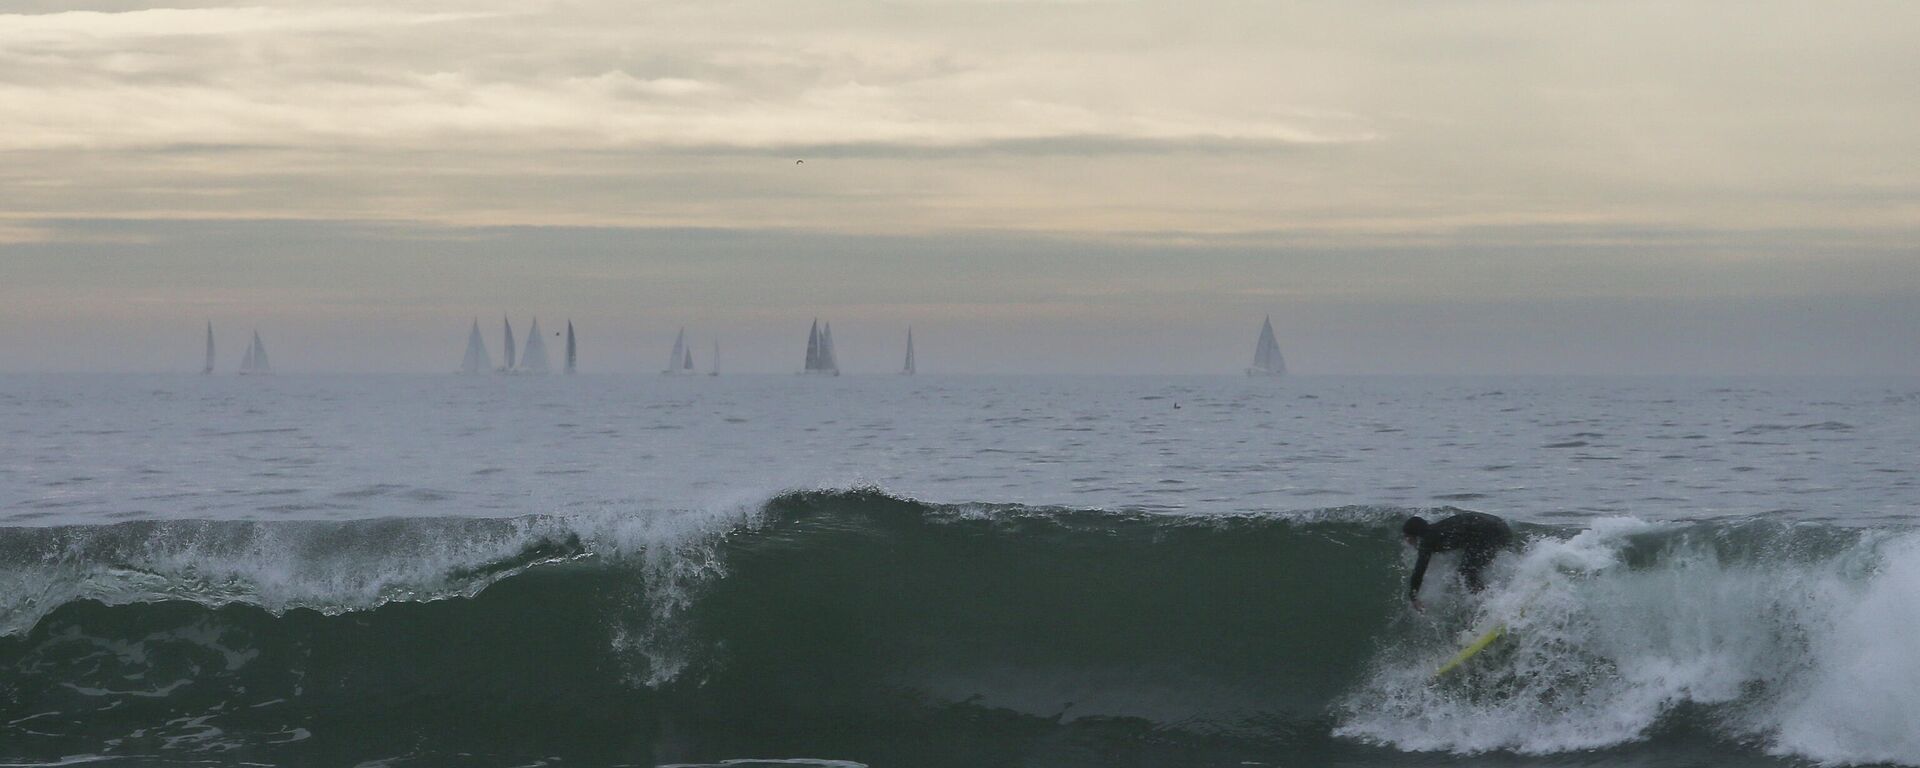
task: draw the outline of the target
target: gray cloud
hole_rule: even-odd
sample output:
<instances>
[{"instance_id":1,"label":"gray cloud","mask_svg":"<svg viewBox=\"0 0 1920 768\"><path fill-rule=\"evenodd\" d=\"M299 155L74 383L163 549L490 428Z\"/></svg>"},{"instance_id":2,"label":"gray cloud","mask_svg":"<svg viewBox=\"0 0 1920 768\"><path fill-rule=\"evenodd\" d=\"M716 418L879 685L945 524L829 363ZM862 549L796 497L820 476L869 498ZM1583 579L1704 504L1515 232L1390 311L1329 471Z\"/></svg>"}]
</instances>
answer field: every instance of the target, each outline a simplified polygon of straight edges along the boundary
<instances>
[{"instance_id":1,"label":"gray cloud","mask_svg":"<svg viewBox=\"0 0 1920 768\"><path fill-rule=\"evenodd\" d=\"M632 339L694 316L744 338L775 337L792 317L831 310L849 319L845 337L915 318L942 318L960 340L1017 335L1014 347L979 345L975 366L1130 369L1132 344L1170 344L1169 369L1238 359L1249 315L1285 312L1304 355L1325 370L1503 369L1914 370L1914 360L1873 327L1912 329L1912 298L1919 295L1920 89L1910 64L1919 5L1891 0L1589 3L1569 0L1327 3L819 2L431 1L400 5L310 2L15 2L0 12L0 314L10 366L165 366L170 324L277 317L313 336L304 356L314 367L438 370L430 326L511 308L574 313ZM1748 328L1797 339L1787 317L1851 339L1779 362ZM337 341L359 334L391 344L351 355ZM84 330L113 356L75 353ZM1408 326L1447 343L1403 345Z\"/></svg>"}]
</instances>

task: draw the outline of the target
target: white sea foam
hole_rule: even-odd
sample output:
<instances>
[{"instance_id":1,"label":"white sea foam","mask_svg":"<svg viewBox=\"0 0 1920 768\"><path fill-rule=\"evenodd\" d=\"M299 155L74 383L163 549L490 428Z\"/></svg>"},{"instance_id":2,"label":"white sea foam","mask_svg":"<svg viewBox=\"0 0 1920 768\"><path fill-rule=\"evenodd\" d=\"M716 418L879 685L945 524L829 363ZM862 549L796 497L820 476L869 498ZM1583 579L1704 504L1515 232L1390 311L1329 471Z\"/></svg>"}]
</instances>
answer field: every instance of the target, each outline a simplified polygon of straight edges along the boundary
<instances>
[{"instance_id":1,"label":"white sea foam","mask_svg":"<svg viewBox=\"0 0 1920 768\"><path fill-rule=\"evenodd\" d=\"M642 563L646 578L641 598L662 618L687 606L693 584L718 573L712 544L722 532L750 520L763 498L753 502L727 501L702 509L648 513L626 509L499 520L448 518L367 521L270 523L195 521L48 529L14 529L3 543L8 549L0 559L0 635L22 633L59 606L83 599L114 605L179 599L207 605L249 604L276 614L303 608L333 614L373 608L389 603L471 597L495 582L541 563L588 557Z\"/></svg>"},{"instance_id":2,"label":"white sea foam","mask_svg":"<svg viewBox=\"0 0 1920 768\"><path fill-rule=\"evenodd\" d=\"M1920 636L1920 540L1906 538L1884 548L1884 560L1864 586L1843 596L1849 598L1829 612L1831 622L1814 634L1814 657L1803 684L1784 697L1765 723L1774 734L1773 749L1780 753L1804 756L1829 764L1889 763L1920 764L1920 653L1915 652Z\"/></svg>"},{"instance_id":3,"label":"white sea foam","mask_svg":"<svg viewBox=\"0 0 1920 768\"><path fill-rule=\"evenodd\" d=\"M1836 551L1816 553L1785 545L1732 556L1702 537L1667 536L1664 551L1627 560L1630 540L1651 527L1632 520L1604 520L1569 540L1539 539L1503 568L1504 584L1476 601L1448 595L1402 639L1381 652L1368 679L1343 702L1339 735L1414 751L1553 753L1600 748L1646 739L1660 720L1691 704L1729 733L1760 738L1777 752L1833 763L1888 762L1920 765L1920 737L1912 725L1920 707L1920 664L1910 645L1920 626L1920 535L1864 534ZM1451 632L1470 616L1482 627L1504 620L1511 630L1500 643L1445 680L1431 673L1457 646Z\"/></svg>"}]
</instances>

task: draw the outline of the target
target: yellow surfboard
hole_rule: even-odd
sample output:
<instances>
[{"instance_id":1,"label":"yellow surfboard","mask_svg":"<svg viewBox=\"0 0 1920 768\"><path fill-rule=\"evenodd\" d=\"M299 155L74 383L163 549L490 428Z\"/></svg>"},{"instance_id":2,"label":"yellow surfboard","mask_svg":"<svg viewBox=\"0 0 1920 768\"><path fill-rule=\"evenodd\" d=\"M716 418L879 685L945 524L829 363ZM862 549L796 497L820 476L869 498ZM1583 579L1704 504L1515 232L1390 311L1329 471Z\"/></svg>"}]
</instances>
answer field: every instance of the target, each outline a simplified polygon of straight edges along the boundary
<instances>
[{"instance_id":1,"label":"yellow surfboard","mask_svg":"<svg viewBox=\"0 0 1920 768\"><path fill-rule=\"evenodd\" d=\"M1468 644L1433 673L1436 679L1443 676L1457 668L1505 635L1508 630L1507 621L1499 621L1490 629ZM1534 589L1520 600L1510 620L1518 619L1526 614L1533 604L1546 590L1547 585L1543 584Z\"/></svg>"},{"instance_id":2,"label":"yellow surfboard","mask_svg":"<svg viewBox=\"0 0 1920 768\"><path fill-rule=\"evenodd\" d=\"M1506 623L1500 623L1464 647L1454 656L1435 671L1434 677L1438 678L1445 675L1467 661L1490 645L1504 634L1507 628Z\"/></svg>"}]
</instances>

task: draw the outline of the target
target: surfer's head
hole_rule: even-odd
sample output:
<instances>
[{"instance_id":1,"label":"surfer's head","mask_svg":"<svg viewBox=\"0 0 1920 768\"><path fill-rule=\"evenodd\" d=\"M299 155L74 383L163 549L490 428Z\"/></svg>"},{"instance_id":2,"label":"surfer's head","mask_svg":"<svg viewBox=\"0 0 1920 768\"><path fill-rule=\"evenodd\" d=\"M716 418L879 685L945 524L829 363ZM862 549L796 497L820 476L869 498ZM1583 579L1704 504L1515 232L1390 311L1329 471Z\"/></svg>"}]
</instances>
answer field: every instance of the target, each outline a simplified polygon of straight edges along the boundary
<instances>
[{"instance_id":1,"label":"surfer's head","mask_svg":"<svg viewBox=\"0 0 1920 768\"><path fill-rule=\"evenodd\" d=\"M1418 515L1410 517L1403 525L1402 532L1409 544L1415 544L1418 540L1428 529L1429 525L1428 521Z\"/></svg>"}]
</instances>

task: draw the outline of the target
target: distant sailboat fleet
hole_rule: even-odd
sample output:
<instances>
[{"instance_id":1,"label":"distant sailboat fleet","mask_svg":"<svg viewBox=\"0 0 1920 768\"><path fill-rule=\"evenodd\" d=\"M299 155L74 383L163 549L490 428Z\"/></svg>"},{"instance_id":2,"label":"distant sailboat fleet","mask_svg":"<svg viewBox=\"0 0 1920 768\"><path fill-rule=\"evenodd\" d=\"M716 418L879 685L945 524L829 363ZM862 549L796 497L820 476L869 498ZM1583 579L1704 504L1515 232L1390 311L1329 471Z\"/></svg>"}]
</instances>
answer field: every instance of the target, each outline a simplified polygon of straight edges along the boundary
<instances>
[{"instance_id":1,"label":"distant sailboat fleet","mask_svg":"<svg viewBox=\"0 0 1920 768\"><path fill-rule=\"evenodd\" d=\"M489 372L514 375L547 375L551 367L537 318L533 319L523 346L517 346L510 319L503 316L504 366L494 368L476 318L471 324L459 373L465 375L478 375ZM815 319L810 327L801 374L805 375L840 376L831 325ZM1279 377L1288 372L1269 316L1264 319L1256 342L1252 365L1244 371L1248 376ZM681 376L698 374L684 326L676 335L664 375ZM264 344L256 329L243 356L238 373L242 375L264 375L273 373ZM574 375L578 369L578 346L573 322L566 321L563 374ZM215 332L210 320L205 327L205 352L201 374L212 374L215 367ZM908 377L918 374L913 331L907 328L904 363L899 373ZM707 376L719 376L719 343L714 340Z\"/></svg>"},{"instance_id":2,"label":"distant sailboat fleet","mask_svg":"<svg viewBox=\"0 0 1920 768\"><path fill-rule=\"evenodd\" d=\"M692 344L686 340L686 328L682 327L676 336L667 367L661 371L663 375L676 376L687 376L698 375L691 350ZM712 351L706 375L711 377L719 375L719 346L716 339L712 344Z\"/></svg>"},{"instance_id":3,"label":"distant sailboat fleet","mask_svg":"<svg viewBox=\"0 0 1920 768\"><path fill-rule=\"evenodd\" d=\"M476 319L471 326L459 373L465 375L478 375L489 372L511 375L545 375L551 372L544 339L537 318L533 319L523 346L516 349L515 337L510 319L503 317L504 365L498 368L493 367ZM571 321L567 322L564 373L575 374L577 362L577 346Z\"/></svg>"},{"instance_id":4,"label":"distant sailboat fleet","mask_svg":"<svg viewBox=\"0 0 1920 768\"><path fill-rule=\"evenodd\" d=\"M237 371L238 375L269 375L273 373L266 348L257 330L255 330ZM216 351L213 327L210 321L205 326L203 365L201 371L202 376L214 373L216 361Z\"/></svg>"}]
</instances>

